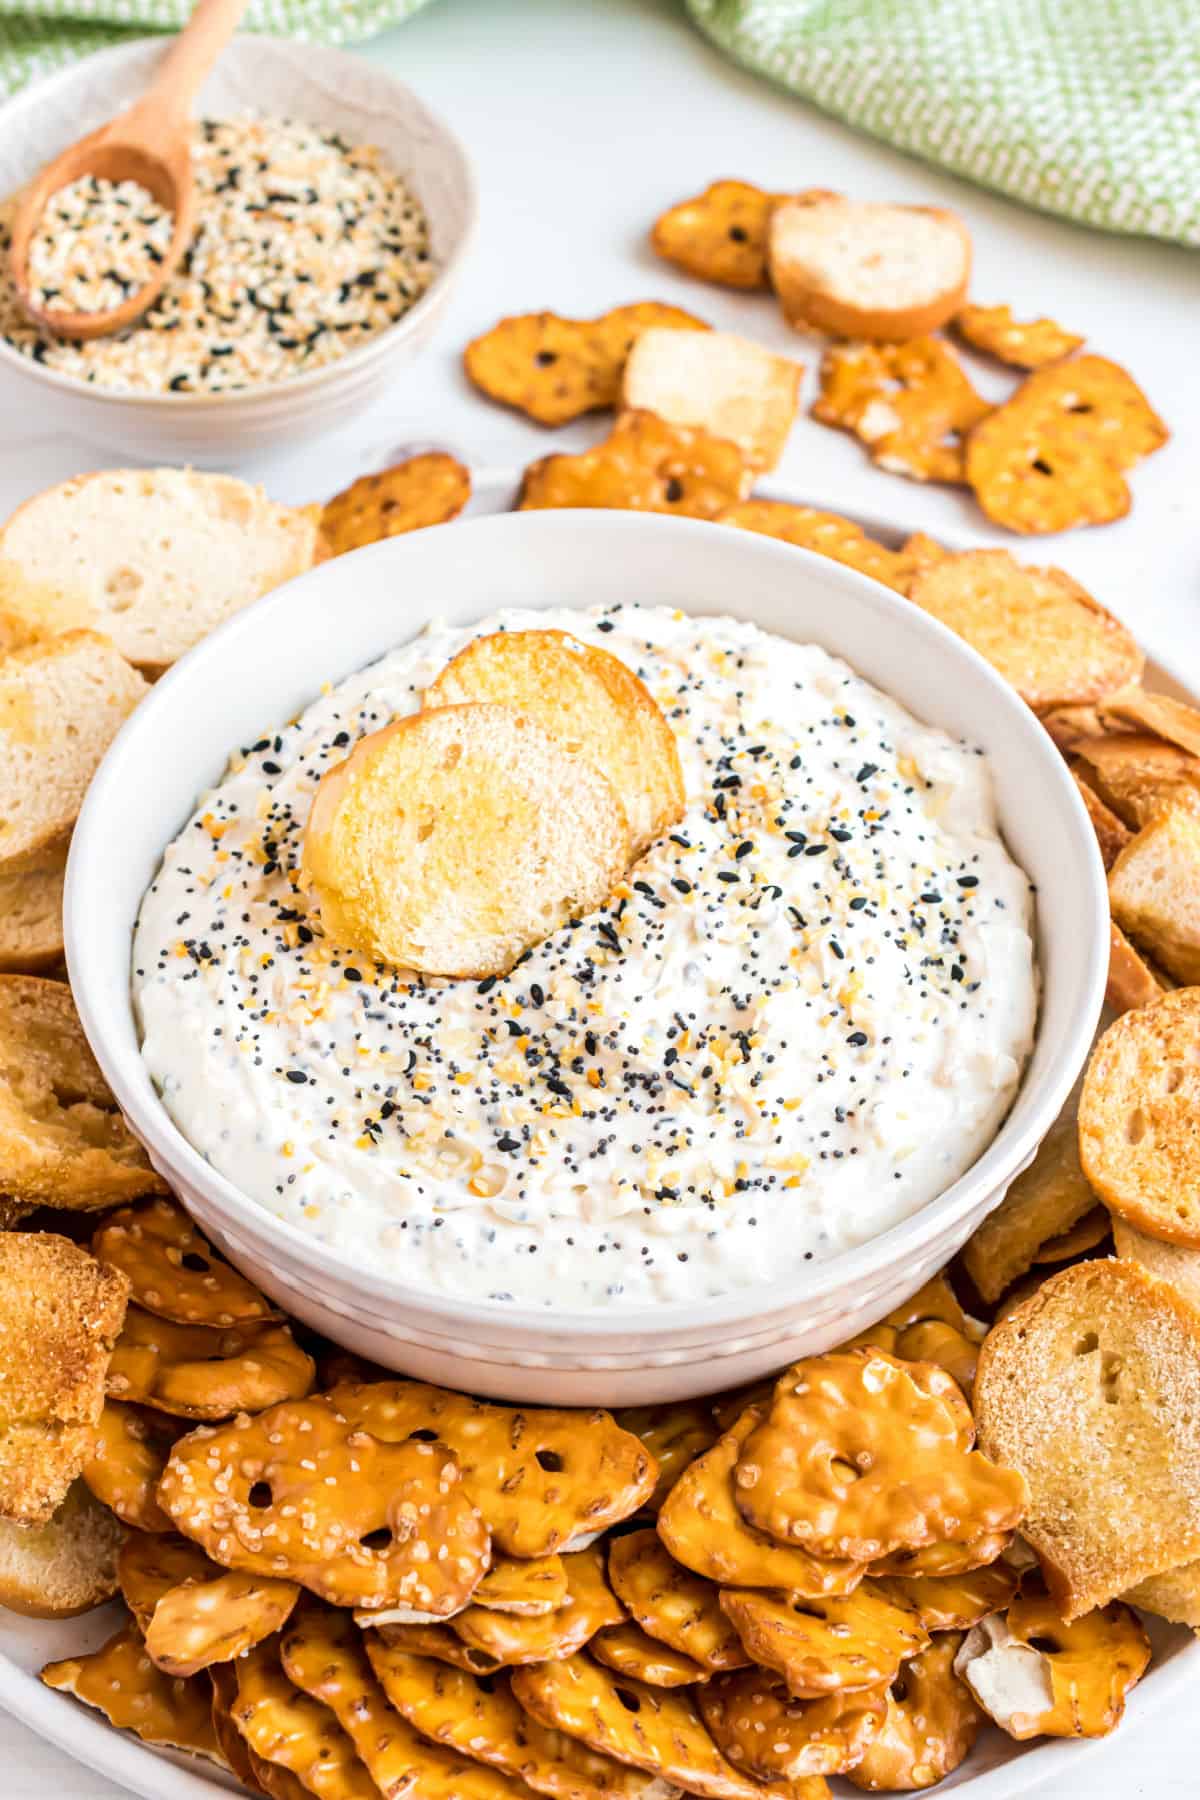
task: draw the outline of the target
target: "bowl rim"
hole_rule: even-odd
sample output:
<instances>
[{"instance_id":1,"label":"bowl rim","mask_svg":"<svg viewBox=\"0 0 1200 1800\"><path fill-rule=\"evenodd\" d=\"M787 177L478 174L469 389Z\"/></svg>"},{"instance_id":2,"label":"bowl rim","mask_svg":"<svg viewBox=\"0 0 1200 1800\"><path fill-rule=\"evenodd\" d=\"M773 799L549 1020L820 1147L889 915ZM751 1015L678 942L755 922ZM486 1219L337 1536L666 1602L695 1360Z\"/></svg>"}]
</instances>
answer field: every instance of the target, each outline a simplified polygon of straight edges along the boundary
<instances>
[{"instance_id":1,"label":"bowl rim","mask_svg":"<svg viewBox=\"0 0 1200 1800\"><path fill-rule=\"evenodd\" d=\"M327 1287L332 1279L348 1282L355 1294L437 1330L470 1328L479 1347L527 1334L560 1351L581 1338L593 1343L615 1335L652 1346L675 1336L757 1324L763 1329L801 1300L815 1302L877 1276L901 1254L906 1258L971 1212L986 1194L1009 1183L1028 1163L1070 1094L1099 1021L1107 974L1107 887L1099 851L1070 772L1034 715L985 659L939 621L921 613L916 629L927 634L931 653L972 666L1017 732L1026 734L1079 829L1088 886L1077 897L1077 910L1091 922L1082 990L1018 1132L1012 1132L1012 1112L1028 1092L1028 1071L992 1141L954 1183L888 1230L825 1261L806 1264L803 1291L798 1294L795 1274L764 1286L747 1285L716 1296L635 1307L554 1308L464 1297L412 1285L376 1270L278 1217L213 1168L176 1125L150 1084L136 1043L131 1053L111 1042L104 1004L93 993L85 888L101 869L115 833L105 814L119 813L124 782L148 766L139 743L174 706L174 690L207 664L209 681L226 656L235 656L249 620L294 606L295 587L331 567L327 562L274 590L226 620L173 666L125 721L93 778L72 837L64 899L66 959L76 1005L90 1045L127 1121L174 1186L198 1188L222 1224ZM616 511L563 509L456 521L454 530L479 535L524 530L572 532L585 519L618 536L655 532L708 533L707 521ZM798 553L825 583L839 586L883 616L914 617L905 598L846 565L757 533L729 534L745 544L739 554L795 567ZM401 536L352 552L353 558L402 559L407 538ZM1045 1025L1043 1003L1033 1046L1036 1051ZM497 1328L497 1338L481 1334L488 1324Z\"/></svg>"},{"instance_id":2,"label":"bowl rim","mask_svg":"<svg viewBox=\"0 0 1200 1800\"><path fill-rule=\"evenodd\" d=\"M448 258L437 264L434 278L421 296L402 316L334 362L275 381L212 393L187 393L127 391L89 383L23 355L0 336L0 367L44 384L65 396L110 408L149 407L166 415L215 414L274 396L298 397L316 392L386 356L407 335L412 335L442 300L456 278L476 236L479 219L479 193L473 163L460 137L412 88L382 67L365 63L338 46L321 46L323 68L343 64L368 69L381 83L402 95L454 158L464 190L463 228ZM42 76L0 106L0 140L20 128L24 114L42 105L52 90L69 89L104 63L119 64L150 48L167 49L170 34L149 34L110 46ZM312 48L292 40L244 30L235 34L230 44L248 44L287 63L298 49Z\"/></svg>"}]
</instances>

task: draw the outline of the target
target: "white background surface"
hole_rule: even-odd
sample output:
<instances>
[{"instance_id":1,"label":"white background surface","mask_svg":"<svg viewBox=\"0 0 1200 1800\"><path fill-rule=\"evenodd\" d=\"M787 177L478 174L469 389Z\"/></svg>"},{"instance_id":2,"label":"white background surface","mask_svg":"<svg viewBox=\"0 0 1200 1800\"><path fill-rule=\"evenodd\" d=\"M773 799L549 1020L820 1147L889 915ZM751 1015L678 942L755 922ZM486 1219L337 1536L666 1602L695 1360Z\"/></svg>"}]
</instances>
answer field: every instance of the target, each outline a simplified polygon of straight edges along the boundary
<instances>
[{"instance_id":1,"label":"white background surface","mask_svg":"<svg viewBox=\"0 0 1200 1800\"><path fill-rule=\"evenodd\" d=\"M476 160L482 223L474 255L432 351L351 432L248 467L230 445L230 468L264 480L279 499L318 499L411 441L445 443L473 464L513 464L603 435L599 420L549 434L475 397L459 372L461 346L504 313L544 309L585 316L634 299L663 298L799 355L809 365L808 398L820 346L786 330L768 297L738 295L677 277L645 247L645 229L662 208L720 176L741 176L777 190L822 184L865 197L955 205L968 217L976 243L975 298L1013 303L1019 317L1050 313L1135 374L1175 432L1171 445L1133 473L1134 511L1118 525L1025 544L1025 554L1062 563L1133 627L1148 649L1200 677L1200 260L1181 249L1092 233L1030 213L872 143L721 60L668 0L443 0L362 52L384 63L445 114ZM802 418L779 474L824 502L904 517L913 529L969 531L997 542L967 498L877 473L854 441ZM1055 1800L1195 1800L1200 1739L1200 1692L1195 1706L1122 1731L1072 1779L1069 1761L1054 1783ZM0 383L0 509L105 457L72 437L69 415L35 415ZM118 1800L119 1792L0 1715L0 1762L10 1800ZM981 368L979 385L998 396L1007 379Z\"/></svg>"}]
</instances>

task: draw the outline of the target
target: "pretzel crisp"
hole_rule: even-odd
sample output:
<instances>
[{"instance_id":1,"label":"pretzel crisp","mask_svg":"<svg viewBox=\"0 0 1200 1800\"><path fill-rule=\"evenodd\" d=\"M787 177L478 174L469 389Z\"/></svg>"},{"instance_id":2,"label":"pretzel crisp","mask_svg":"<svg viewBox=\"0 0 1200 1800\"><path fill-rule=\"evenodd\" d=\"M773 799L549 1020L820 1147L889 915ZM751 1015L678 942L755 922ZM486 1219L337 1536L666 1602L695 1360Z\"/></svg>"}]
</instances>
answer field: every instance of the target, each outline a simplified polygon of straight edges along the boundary
<instances>
[{"instance_id":1,"label":"pretzel crisp","mask_svg":"<svg viewBox=\"0 0 1200 1800\"><path fill-rule=\"evenodd\" d=\"M158 1602L145 1632L146 1651L157 1666L168 1674L186 1676L237 1658L280 1629L291 1615L301 1591L293 1582L234 1571L224 1572L209 1581L189 1583L170 1589Z\"/></svg>"},{"instance_id":2,"label":"pretzel crisp","mask_svg":"<svg viewBox=\"0 0 1200 1800\"><path fill-rule=\"evenodd\" d=\"M609 1578L616 1593L636 1622L652 1637L683 1653L713 1672L744 1667L748 1660L737 1634L722 1611L716 1585L675 1562L654 1530L646 1529L613 1540L608 1557Z\"/></svg>"},{"instance_id":3,"label":"pretzel crisp","mask_svg":"<svg viewBox=\"0 0 1200 1800\"><path fill-rule=\"evenodd\" d=\"M237 1681L235 1669L230 1664L214 1664L209 1673L212 1688L211 1715L214 1737L223 1758L239 1781L252 1792L270 1792L257 1778L251 1752L232 1718L232 1711L237 1695Z\"/></svg>"},{"instance_id":4,"label":"pretzel crisp","mask_svg":"<svg viewBox=\"0 0 1200 1800\"><path fill-rule=\"evenodd\" d=\"M814 1554L871 1561L895 1551L1011 1530L1019 1523L1028 1499L1021 1474L998 1467L973 1448L975 1427L954 1379L934 1365L905 1363L870 1348L816 1357L795 1365L780 1378L768 1417L746 1440L735 1474L737 1505L750 1524L782 1542L801 1543Z\"/></svg>"},{"instance_id":5,"label":"pretzel crisp","mask_svg":"<svg viewBox=\"0 0 1200 1800\"><path fill-rule=\"evenodd\" d=\"M899 343L854 343L833 345L824 356L821 369L821 392L812 409L819 421L854 433L868 448L878 467L922 481L961 483L965 478L964 441L967 433L991 412L991 406L974 389L953 352L938 338L925 337Z\"/></svg>"},{"instance_id":6,"label":"pretzel crisp","mask_svg":"<svg viewBox=\"0 0 1200 1800\"><path fill-rule=\"evenodd\" d=\"M535 461L525 471L518 501L518 510L571 507L637 510L712 519L748 492L755 472L736 445L697 428L670 425L645 410L621 412L608 438L582 454L554 454Z\"/></svg>"},{"instance_id":7,"label":"pretzel crisp","mask_svg":"<svg viewBox=\"0 0 1200 1800\"><path fill-rule=\"evenodd\" d=\"M659 1777L705 1800L763 1800L757 1783L742 1774L720 1753L687 1692L658 1689L615 1675L580 1655L566 1660L519 1669L511 1676L513 1692L522 1706L543 1724L563 1731L597 1750Z\"/></svg>"},{"instance_id":8,"label":"pretzel crisp","mask_svg":"<svg viewBox=\"0 0 1200 1800\"><path fill-rule=\"evenodd\" d=\"M117 1559L118 1584L126 1605L144 1635L161 1599L175 1588L213 1579L222 1572L198 1545L174 1533L164 1536L131 1531L122 1546Z\"/></svg>"},{"instance_id":9,"label":"pretzel crisp","mask_svg":"<svg viewBox=\"0 0 1200 1800\"><path fill-rule=\"evenodd\" d=\"M619 1426L637 1436L659 1467L656 1488L644 1503L644 1510L656 1513L684 1469L713 1446L718 1435L710 1408L703 1402L680 1402L618 1410L614 1415Z\"/></svg>"},{"instance_id":10,"label":"pretzel crisp","mask_svg":"<svg viewBox=\"0 0 1200 1800\"><path fill-rule=\"evenodd\" d=\"M281 1651L286 1676L304 1694L328 1709L352 1743L373 1781L372 1795L404 1800L530 1800L530 1788L503 1772L463 1759L452 1746L425 1741L389 1701L370 1664L364 1643L347 1616L307 1602L298 1612L282 1640Z\"/></svg>"},{"instance_id":11,"label":"pretzel crisp","mask_svg":"<svg viewBox=\"0 0 1200 1800\"><path fill-rule=\"evenodd\" d=\"M418 455L388 469L364 475L326 502L321 515L321 540L331 557L414 530L450 521L461 512L471 498L470 472L455 458L441 451Z\"/></svg>"},{"instance_id":12,"label":"pretzel crisp","mask_svg":"<svg viewBox=\"0 0 1200 1800\"><path fill-rule=\"evenodd\" d=\"M718 517L719 523L769 536L815 552L850 567L902 593L906 591L917 562L903 551L894 550L865 533L859 525L836 514L786 502L750 499L725 509Z\"/></svg>"},{"instance_id":13,"label":"pretzel crisp","mask_svg":"<svg viewBox=\"0 0 1200 1800\"><path fill-rule=\"evenodd\" d=\"M912 1791L934 1786L962 1763L973 1747L982 1719L970 1692L954 1672L955 1656L963 1638L953 1631L936 1638L931 1645L907 1662L886 1693L886 1718L849 1777L854 1786L867 1791Z\"/></svg>"},{"instance_id":14,"label":"pretzel crisp","mask_svg":"<svg viewBox=\"0 0 1200 1800\"><path fill-rule=\"evenodd\" d=\"M750 1408L715 1446L686 1469L660 1509L657 1532L676 1562L716 1582L741 1587L776 1587L802 1594L844 1595L853 1591L864 1574L865 1564L848 1560L820 1559L799 1547L783 1547L747 1524L737 1509L733 1475L745 1442L760 1424L761 1414Z\"/></svg>"},{"instance_id":15,"label":"pretzel crisp","mask_svg":"<svg viewBox=\"0 0 1200 1800\"><path fill-rule=\"evenodd\" d=\"M458 1454L465 1491L488 1520L497 1548L512 1557L531 1558L571 1549L637 1511L657 1485L657 1465L635 1436L619 1428L609 1413L517 1408L472 1400L460 1394L421 1383L396 1381L335 1388L333 1398L345 1418L387 1444L432 1432Z\"/></svg>"},{"instance_id":16,"label":"pretzel crisp","mask_svg":"<svg viewBox=\"0 0 1200 1800\"><path fill-rule=\"evenodd\" d=\"M1008 1562L997 1562L957 1576L882 1577L874 1582L875 1589L886 1598L915 1612L925 1630L932 1633L969 1629L990 1614L1007 1608L1017 1592L1018 1573Z\"/></svg>"},{"instance_id":17,"label":"pretzel crisp","mask_svg":"<svg viewBox=\"0 0 1200 1800\"><path fill-rule=\"evenodd\" d=\"M782 1675L793 1697L818 1699L831 1693L861 1690L893 1680L903 1662L928 1644L929 1638L914 1612L887 1599L868 1581L847 1598L808 1599L795 1595L728 1589L721 1592L721 1605L734 1624L752 1661Z\"/></svg>"},{"instance_id":18,"label":"pretzel crisp","mask_svg":"<svg viewBox=\"0 0 1200 1800\"><path fill-rule=\"evenodd\" d=\"M634 339L648 327L705 330L707 324L681 308L658 302L642 302L614 309L594 320L574 320L546 312L504 318L487 333L469 343L464 353L464 367L472 383L491 398L515 408L542 425L562 425L586 413L615 406L619 398L621 374Z\"/></svg>"},{"instance_id":19,"label":"pretzel crisp","mask_svg":"<svg viewBox=\"0 0 1200 1800\"><path fill-rule=\"evenodd\" d=\"M868 1328L838 1348L846 1350L872 1345L906 1362L932 1362L948 1371L968 1395L974 1379L979 1347L985 1333L983 1326L968 1317L943 1273L939 1273L913 1296L876 1325Z\"/></svg>"},{"instance_id":20,"label":"pretzel crisp","mask_svg":"<svg viewBox=\"0 0 1200 1800\"><path fill-rule=\"evenodd\" d=\"M456 1455L441 1442L377 1442L362 1427L345 1419L326 1396L276 1406L252 1419L243 1415L221 1430L193 1432L174 1449L159 1487L160 1501L169 1517L226 1567L296 1580L333 1604L374 1609L407 1607L416 1621L453 1614L466 1604L489 1564L488 1528L462 1487ZM382 1546L366 1541L386 1531Z\"/></svg>"},{"instance_id":21,"label":"pretzel crisp","mask_svg":"<svg viewBox=\"0 0 1200 1800\"><path fill-rule=\"evenodd\" d=\"M785 1682L761 1668L718 1677L696 1695L699 1710L716 1743L731 1762L767 1783L841 1774L856 1766L886 1717L886 1689L882 1686L851 1693L835 1693L821 1700L800 1700L790 1695Z\"/></svg>"},{"instance_id":22,"label":"pretzel crisp","mask_svg":"<svg viewBox=\"0 0 1200 1800\"><path fill-rule=\"evenodd\" d=\"M256 1646L236 1662L237 1694L230 1715L256 1758L286 1770L320 1800L379 1800L379 1791L346 1732L328 1708L299 1690L283 1671L274 1640Z\"/></svg>"},{"instance_id":23,"label":"pretzel crisp","mask_svg":"<svg viewBox=\"0 0 1200 1800\"><path fill-rule=\"evenodd\" d=\"M300 1398L312 1388L314 1362L298 1347L288 1327L278 1324L243 1326L221 1331L166 1321L130 1305L109 1366L107 1391L110 1398L139 1403L175 1416L200 1421L224 1420L239 1412L258 1412L283 1400Z\"/></svg>"},{"instance_id":24,"label":"pretzel crisp","mask_svg":"<svg viewBox=\"0 0 1200 1800\"><path fill-rule=\"evenodd\" d=\"M1115 363L1086 354L1042 370L1028 377L1014 396L974 428L967 446L966 475L984 512L997 523L1019 533L1043 533L1119 519L1128 512L1132 499L1122 471L1166 442L1169 433L1131 377Z\"/></svg>"},{"instance_id":25,"label":"pretzel crisp","mask_svg":"<svg viewBox=\"0 0 1200 1800\"><path fill-rule=\"evenodd\" d=\"M452 1620L451 1629L464 1643L494 1658L500 1666L511 1666L573 1655L602 1627L621 1622L625 1613L606 1580L603 1547L598 1544L563 1557L567 1581L567 1597L563 1606L550 1614L520 1616L471 1605Z\"/></svg>"},{"instance_id":26,"label":"pretzel crisp","mask_svg":"<svg viewBox=\"0 0 1200 1800\"><path fill-rule=\"evenodd\" d=\"M1012 1539L1011 1531L986 1532L974 1537L941 1541L918 1549L894 1551L872 1563L870 1571L873 1576L942 1579L961 1576L990 1565L1009 1549Z\"/></svg>"},{"instance_id":27,"label":"pretzel crisp","mask_svg":"<svg viewBox=\"0 0 1200 1800\"><path fill-rule=\"evenodd\" d=\"M618 1674L642 1681L651 1686L668 1688L694 1685L709 1680L710 1671L692 1658L652 1637L636 1622L629 1620L604 1629L591 1640L589 1651L593 1658Z\"/></svg>"},{"instance_id":28,"label":"pretzel crisp","mask_svg":"<svg viewBox=\"0 0 1200 1800\"><path fill-rule=\"evenodd\" d=\"M103 1713L114 1727L130 1730L146 1743L183 1750L221 1764L224 1760L213 1730L209 1687L206 1680L170 1678L156 1668L147 1654L135 1624L127 1622L94 1653L46 1664L39 1677L49 1687L69 1694Z\"/></svg>"},{"instance_id":29,"label":"pretzel crisp","mask_svg":"<svg viewBox=\"0 0 1200 1800\"><path fill-rule=\"evenodd\" d=\"M131 1299L150 1314L179 1323L222 1328L278 1319L281 1315L261 1293L208 1245L181 1207L169 1199L153 1199L110 1213L92 1237L92 1253L101 1261L120 1269L131 1282Z\"/></svg>"},{"instance_id":30,"label":"pretzel crisp","mask_svg":"<svg viewBox=\"0 0 1200 1800\"><path fill-rule=\"evenodd\" d=\"M167 1532L173 1528L155 1499L157 1488L171 1447L181 1432L164 1414L110 1400L105 1403L96 1431L93 1451L81 1471L83 1479L96 1498L109 1507L125 1524L145 1532Z\"/></svg>"},{"instance_id":31,"label":"pretzel crisp","mask_svg":"<svg viewBox=\"0 0 1200 1800\"><path fill-rule=\"evenodd\" d=\"M767 288L767 240L770 212L779 197L743 181L721 180L713 183L702 193L676 204L657 219L650 234L653 248L668 261L700 279L743 290Z\"/></svg>"},{"instance_id":32,"label":"pretzel crisp","mask_svg":"<svg viewBox=\"0 0 1200 1800\"><path fill-rule=\"evenodd\" d=\"M1108 1735L1120 1721L1127 1696L1147 1667L1152 1649L1144 1629L1131 1608L1117 1601L1067 1624L1045 1593L1020 1594L1003 1617L991 1615L967 1635L954 1666L986 1713L1011 1736L1021 1741L1034 1736L1093 1737Z\"/></svg>"},{"instance_id":33,"label":"pretzel crisp","mask_svg":"<svg viewBox=\"0 0 1200 1800\"><path fill-rule=\"evenodd\" d=\"M367 1612L355 1612L355 1621L363 1629L374 1629L378 1640L402 1653L430 1659L473 1675L486 1676L493 1674L502 1666L495 1656L469 1645L457 1636L450 1626L441 1624L407 1625L387 1622L386 1614L377 1619Z\"/></svg>"},{"instance_id":34,"label":"pretzel crisp","mask_svg":"<svg viewBox=\"0 0 1200 1800\"><path fill-rule=\"evenodd\" d=\"M1049 318L1022 322L1014 320L1011 307L1006 305L985 306L972 304L961 309L954 321L955 328L968 344L1011 366L1030 371L1058 362L1083 346L1085 338L1068 331Z\"/></svg>"},{"instance_id":35,"label":"pretzel crisp","mask_svg":"<svg viewBox=\"0 0 1200 1800\"><path fill-rule=\"evenodd\" d=\"M642 1774L536 1720L518 1704L505 1675L482 1679L390 1648L373 1635L367 1639L366 1650L373 1672L393 1708L424 1737L520 1779L537 1792L565 1800L649 1800L653 1783ZM292 1666L291 1633L284 1646L285 1660Z\"/></svg>"},{"instance_id":36,"label":"pretzel crisp","mask_svg":"<svg viewBox=\"0 0 1200 1800\"><path fill-rule=\"evenodd\" d=\"M492 1564L472 1596L472 1604L485 1609L520 1616L539 1616L553 1612L566 1603L568 1592L567 1572L562 1558L556 1552L546 1556L525 1560L502 1555L493 1557Z\"/></svg>"}]
</instances>

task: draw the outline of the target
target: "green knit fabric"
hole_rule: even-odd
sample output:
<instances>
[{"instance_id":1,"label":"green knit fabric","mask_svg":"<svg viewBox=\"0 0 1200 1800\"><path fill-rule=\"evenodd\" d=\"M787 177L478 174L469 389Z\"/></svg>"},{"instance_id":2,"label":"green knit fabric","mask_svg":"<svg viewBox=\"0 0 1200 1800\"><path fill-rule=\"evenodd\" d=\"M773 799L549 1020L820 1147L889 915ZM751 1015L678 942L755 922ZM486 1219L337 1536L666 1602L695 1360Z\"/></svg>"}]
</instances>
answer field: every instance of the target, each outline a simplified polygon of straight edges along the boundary
<instances>
[{"instance_id":1,"label":"green knit fabric","mask_svg":"<svg viewBox=\"0 0 1200 1800\"><path fill-rule=\"evenodd\" d=\"M1200 9L1195 0L684 0L696 24L730 55L860 130L1022 202L1091 226L1200 245Z\"/></svg>"}]
</instances>

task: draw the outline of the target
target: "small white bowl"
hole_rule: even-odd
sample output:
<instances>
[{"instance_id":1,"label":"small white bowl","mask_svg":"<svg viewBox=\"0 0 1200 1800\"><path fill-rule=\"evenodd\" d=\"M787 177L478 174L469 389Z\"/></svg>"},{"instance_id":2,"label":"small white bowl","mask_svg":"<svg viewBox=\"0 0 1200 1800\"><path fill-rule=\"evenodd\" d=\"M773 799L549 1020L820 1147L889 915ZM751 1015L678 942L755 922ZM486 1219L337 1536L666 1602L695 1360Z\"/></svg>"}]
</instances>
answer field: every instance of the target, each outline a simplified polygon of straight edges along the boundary
<instances>
[{"instance_id":1,"label":"small white bowl","mask_svg":"<svg viewBox=\"0 0 1200 1800\"><path fill-rule=\"evenodd\" d=\"M227 467L241 457L336 430L358 415L428 342L460 270L475 225L476 195L470 164L461 143L411 90L382 69L350 54L264 36L240 35L229 44L198 98L198 114L221 118L253 114L283 116L342 132L353 142L375 143L410 184L428 217L437 273L428 290L401 319L336 362L280 383L222 394L126 394L88 384L34 362L0 340L0 371L28 388L31 405L54 404L56 416L85 438L138 459ZM120 112L144 91L169 41L159 36L108 49L34 84L0 109L0 197L16 192L59 150Z\"/></svg>"},{"instance_id":2,"label":"small white bowl","mask_svg":"<svg viewBox=\"0 0 1200 1800\"><path fill-rule=\"evenodd\" d=\"M161 1172L225 1253L290 1312L371 1359L443 1384L529 1401L615 1405L694 1395L745 1382L851 1335L897 1305L951 1258L1029 1160L1065 1101L1096 1029L1107 970L1107 893L1094 835L1065 765L1033 715L984 660L946 629L891 591L832 561L758 535L630 512L517 513L422 531L327 562L237 614L173 668L127 722L93 781L72 841L65 905L69 972L85 1031L126 1117ZM130 940L143 892L200 792L221 776L230 748L293 716L321 689L409 638L434 616L465 624L501 606L595 606L633 598L701 614L735 613L782 635L823 645L924 719L983 746L991 755L1002 827L1012 851L1036 884L1042 997L1037 1044L1014 1107L988 1150L962 1178L903 1224L784 1283L651 1310L553 1311L447 1298L360 1265L275 1218L213 1170L176 1128L156 1094L140 1056L130 991Z\"/></svg>"}]
</instances>

